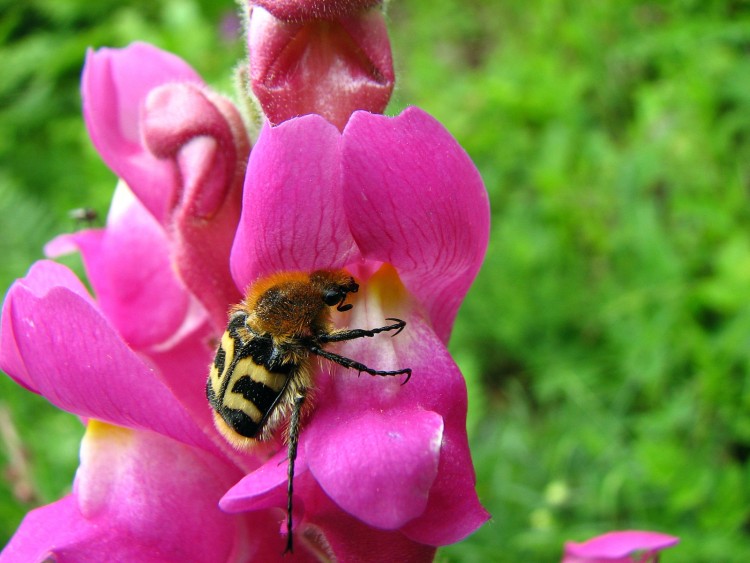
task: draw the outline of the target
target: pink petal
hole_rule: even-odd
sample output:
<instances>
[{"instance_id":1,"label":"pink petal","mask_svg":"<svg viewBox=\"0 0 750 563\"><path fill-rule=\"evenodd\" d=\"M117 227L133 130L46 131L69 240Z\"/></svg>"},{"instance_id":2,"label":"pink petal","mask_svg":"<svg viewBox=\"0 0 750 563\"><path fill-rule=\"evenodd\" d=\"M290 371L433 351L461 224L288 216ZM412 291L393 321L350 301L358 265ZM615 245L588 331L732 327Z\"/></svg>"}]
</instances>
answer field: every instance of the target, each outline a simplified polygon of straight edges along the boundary
<instances>
[{"instance_id":1,"label":"pink petal","mask_svg":"<svg viewBox=\"0 0 750 563\"><path fill-rule=\"evenodd\" d=\"M276 508L277 519L279 523L275 532L275 538L268 545L281 548L286 542L287 471L286 456L286 448L281 448L279 452L271 458L256 471L247 475L226 493L220 502L221 509L231 513L272 509ZM303 453L299 454L295 467L294 490L295 490L293 515L295 535L294 546L294 556L304 559L320 549L317 538L312 543L300 537L300 532L304 527L304 522L310 490L319 489L307 469L307 465Z\"/></svg>"},{"instance_id":2,"label":"pink petal","mask_svg":"<svg viewBox=\"0 0 750 563\"><path fill-rule=\"evenodd\" d=\"M418 542L437 546L448 545L461 541L481 527L491 516L482 506L475 491L476 481L466 438L465 429L459 429L455 424L453 428L446 428L446 437L441 449L437 477L429 494L429 500L422 515L405 525L401 530L410 539Z\"/></svg>"},{"instance_id":3,"label":"pink petal","mask_svg":"<svg viewBox=\"0 0 750 563\"><path fill-rule=\"evenodd\" d=\"M437 477L430 491L428 502L423 514L403 527L402 532L412 540L432 545L447 545L461 540L475 531L489 519L490 515L481 505L476 492L476 479L470 453L466 429L467 398L465 381L447 350L436 335L421 318L414 316L410 325L410 338L395 346L401 365L411 366L414 371L412 378L403 388L410 387L415 379L420 382L406 392L402 404L413 402L421 408L434 410L442 415L445 426Z\"/></svg>"},{"instance_id":4,"label":"pink petal","mask_svg":"<svg viewBox=\"0 0 750 563\"><path fill-rule=\"evenodd\" d=\"M296 472L294 516L295 526L295 556L306 553L302 546L313 553L321 553L324 560L332 557L340 561L366 561L371 559L375 549L383 560L400 561L430 561L434 555L434 548L413 542L399 532L378 530L352 517L336 505L322 490L308 471ZM221 508L234 512L286 506L286 464L279 464L285 458L285 454L275 456L259 470L240 481L221 501ZM277 545L282 545L286 524L282 521ZM279 518L283 518L283 512L279 511Z\"/></svg>"},{"instance_id":5,"label":"pink petal","mask_svg":"<svg viewBox=\"0 0 750 563\"><path fill-rule=\"evenodd\" d=\"M335 368L330 379L321 373L318 397L323 397L309 424L305 447L309 453L324 445L319 443L323 436L313 432L314 425L321 421L331 420L346 425L364 410L396 413L433 411L443 417L444 429L437 475L429 493L429 500L422 514L403 526L402 531L412 540L431 545L445 545L459 541L474 531L490 517L482 507L475 492L475 476L465 429L467 402L465 381L447 350L424 319L406 303L402 309L394 309L393 292L398 293L387 269L378 273L360 288L359 301L352 310L347 325L351 328L381 326L385 318L392 315L405 320L407 325L402 333L392 338L385 335L349 342L337 348L336 352L372 367L387 370L408 367L414 371L408 384L401 385L402 378L381 378L363 374L359 377L347 370ZM349 495L364 494L363 488L354 488ZM378 463L377 456L373 453L373 464Z\"/></svg>"},{"instance_id":6,"label":"pink petal","mask_svg":"<svg viewBox=\"0 0 750 563\"><path fill-rule=\"evenodd\" d=\"M23 374L13 373L13 377L25 377L24 383L60 408L84 417L106 420L123 426L153 430L184 442L215 450L214 445L153 371L127 347L90 298L79 294L79 283L74 283L72 288L64 285L55 285L64 275L46 275L66 267L48 262L32 269L28 277L15 283L6 298L3 325L3 340L7 331L13 335L18 355L9 363L12 368L22 362Z\"/></svg>"},{"instance_id":7,"label":"pink petal","mask_svg":"<svg viewBox=\"0 0 750 563\"><path fill-rule=\"evenodd\" d=\"M679 538L661 533L648 531L618 531L606 533L581 543L565 542L565 561L584 561L593 563L614 561L619 560L630 561L629 555L637 551L655 552L674 546L679 542Z\"/></svg>"},{"instance_id":8,"label":"pink petal","mask_svg":"<svg viewBox=\"0 0 750 563\"><path fill-rule=\"evenodd\" d=\"M341 507L367 522L380 526L403 526L402 530L412 540L431 545L443 545L457 541L477 529L489 516L479 503L475 491L475 478L466 436L466 390L463 378L441 342L425 322L407 304L393 311L393 289L387 290L388 284L394 283L392 270L384 269L361 287L357 302L347 323L351 328L380 326L390 313L407 320L407 328L394 339L385 335L349 342L339 347L336 352L379 369L413 368L413 376L407 385L400 385L403 378L355 377L355 373L336 367L326 367L317 375L316 396L321 398L300 437L300 451L307 455L312 472L323 488ZM271 471L276 478L254 489L251 477L221 502L226 509L238 510L269 506L283 502L284 471L269 462L258 471ZM388 498L381 505L372 496L374 488L385 479L397 499ZM437 452L430 448L437 420L444 425L436 477L433 463L438 461ZM387 447L389 430L407 437L402 448ZM361 486L364 466L368 467L364 475L376 474L370 486ZM400 426L400 420L413 422L407 434ZM380 422L370 421L373 413L382 413ZM378 473L381 466L386 467L387 479ZM275 486L275 497L267 497ZM430 497L424 505L426 489Z\"/></svg>"},{"instance_id":9,"label":"pink petal","mask_svg":"<svg viewBox=\"0 0 750 563\"><path fill-rule=\"evenodd\" d=\"M23 287L34 293L42 293L50 286L59 285L65 287L86 299L90 299L88 292L78 278L68 269L50 261L40 261L33 264L25 278L17 280L10 289L3 303L2 314L2 323L0 327L0 368L13 378L17 383L34 392L38 393L33 384L16 341L16 335L12 325L12 310L10 296L16 286Z\"/></svg>"},{"instance_id":10,"label":"pink petal","mask_svg":"<svg viewBox=\"0 0 750 563\"><path fill-rule=\"evenodd\" d=\"M148 357L159 370L162 380L193 417L196 423L222 447L226 444L215 432L213 418L205 397L206 370L216 352L212 342L215 332L208 323L206 312L188 292L176 275L169 253L169 244L163 229L124 184L120 184L115 193L106 229L83 231L59 237L47 246L56 249L71 245L80 247L88 275L108 320L112 322L129 345ZM226 302L222 314L222 324L226 323Z\"/></svg>"},{"instance_id":11,"label":"pink petal","mask_svg":"<svg viewBox=\"0 0 750 563\"><path fill-rule=\"evenodd\" d=\"M183 61L176 56L144 43L134 43L123 49L102 49L88 52L82 79L82 89L84 116L91 139L107 165L130 186L147 208L160 222L164 219L170 202L174 196L176 181L172 164L157 158L144 149L140 135L139 120L147 94L156 87L170 82L185 82L202 84L200 77Z\"/></svg>"},{"instance_id":12,"label":"pink petal","mask_svg":"<svg viewBox=\"0 0 750 563\"><path fill-rule=\"evenodd\" d=\"M327 267L342 267L358 257L358 252L350 233L343 207L338 146L341 134L320 116L310 115L284 123L277 127L264 127L250 157L246 178L242 214L231 257L232 271L237 286L243 288L260 276L284 270L311 270Z\"/></svg>"},{"instance_id":13,"label":"pink petal","mask_svg":"<svg viewBox=\"0 0 750 563\"><path fill-rule=\"evenodd\" d=\"M287 478L288 468L286 447L281 447L278 452L255 471L245 476L229 490L225 494L220 502L220 507L227 512L235 512L250 511L274 507L285 507L287 500ZM307 464L305 455L303 451L298 451L298 455L295 465L295 487L307 471ZM304 509L300 499L295 493L295 515L302 514Z\"/></svg>"},{"instance_id":14,"label":"pink petal","mask_svg":"<svg viewBox=\"0 0 750 563\"><path fill-rule=\"evenodd\" d=\"M152 89L146 97L140 118L142 141L149 150L160 159L178 159L182 150L194 140L199 144L209 142L210 146L200 148L194 158L185 159L182 179L188 192L182 205L188 207L190 214L205 219L214 215L226 198L235 176L238 159L246 160L248 145L237 109L229 104L221 104L232 113L233 121L239 121L241 125L233 128L216 103L218 99L198 84L182 83L170 83ZM235 134L242 138L245 151L238 153Z\"/></svg>"},{"instance_id":15,"label":"pink petal","mask_svg":"<svg viewBox=\"0 0 750 563\"><path fill-rule=\"evenodd\" d=\"M329 497L346 511L371 526L390 530L399 528L407 522L422 514L428 501L428 495L437 473L443 433L443 420L437 413L426 411L414 411L381 413L368 410L342 424L329 410L327 417L323 412L307 430L304 443L311 471Z\"/></svg>"},{"instance_id":16,"label":"pink petal","mask_svg":"<svg viewBox=\"0 0 750 563\"><path fill-rule=\"evenodd\" d=\"M137 349L144 349L162 342L173 335L184 320L188 309L189 294L175 274L170 257L169 242L161 226L125 186L120 185L114 195L106 229L84 231L60 237L48 245L53 249L61 244L61 238L80 248L88 278L96 294L98 303L108 319L112 322L129 345Z\"/></svg>"},{"instance_id":17,"label":"pink petal","mask_svg":"<svg viewBox=\"0 0 750 563\"><path fill-rule=\"evenodd\" d=\"M2 321L0 324L0 369L9 375L14 381L28 390L37 393L39 392L31 385L31 378L24 363L15 338L15 334L11 328L12 318L11 309L8 301L3 302L2 315Z\"/></svg>"},{"instance_id":18,"label":"pink petal","mask_svg":"<svg viewBox=\"0 0 750 563\"><path fill-rule=\"evenodd\" d=\"M82 445L81 464L77 474L75 493L58 502L34 511L28 515L3 554L3 561L38 561L48 554L70 561L101 561L104 554L109 561L226 561L267 539L260 535L274 530L273 521L265 514L265 528L257 521L251 530L247 517L225 515L218 510L217 499L237 476L237 470L210 455L149 432L136 432L91 421Z\"/></svg>"},{"instance_id":19,"label":"pink petal","mask_svg":"<svg viewBox=\"0 0 750 563\"><path fill-rule=\"evenodd\" d=\"M198 324L188 320L172 340L162 345L148 350L145 354L161 376L162 381L191 415L194 421L207 435L216 437L216 442L223 446L226 445L229 452L234 452L216 433L212 412L207 406L205 387L209 366L213 360L215 350L211 343L216 333L206 321L202 310Z\"/></svg>"},{"instance_id":20,"label":"pink petal","mask_svg":"<svg viewBox=\"0 0 750 563\"><path fill-rule=\"evenodd\" d=\"M130 537L124 542L114 540L108 546L105 539L94 529L83 522L74 495L69 495L55 503L35 509L28 513L15 534L0 554L0 560L4 563L22 563L59 560L54 556L62 557L80 548L81 544L94 546L97 551L93 553L75 553L76 561L80 563L95 563L101 559L101 548L122 554L131 560L142 560L149 563L155 559L148 559L148 554L144 554L139 546L134 545Z\"/></svg>"},{"instance_id":21,"label":"pink petal","mask_svg":"<svg viewBox=\"0 0 750 563\"><path fill-rule=\"evenodd\" d=\"M443 341L447 341L457 310L482 263L489 236L489 207L487 194L478 172L468 156L439 122L418 108L410 108L394 119L358 111L353 115L344 133L342 149L346 210L354 239L366 259L394 264L407 288L427 307L437 333Z\"/></svg>"},{"instance_id":22,"label":"pink petal","mask_svg":"<svg viewBox=\"0 0 750 563\"><path fill-rule=\"evenodd\" d=\"M343 511L325 495L322 489L314 484L304 491L308 506L307 520L300 525L300 531L297 535L314 543L321 544L326 548L322 552L327 554L332 552L339 561L369 561L374 560L408 562L412 563L433 561L435 551L434 547L412 541L398 531L380 530L367 525Z\"/></svg>"},{"instance_id":23,"label":"pink petal","mask_svg":"<svg viewBox=\"0 0 750 563\"><path fill-rule=\"evenodd\" d=\"M380 4L381 0L253 0L250 4L259 6L272 13L277 18L290 21L299 21L311 19L325 19L355 13L376 5Z\"/></svg>"},{"instance_id":24,"label":"pink petal","mask_svg":"<svg viewBox=\"0 0 750 563\"><path fill-rule=\"evenodd\" d=\"M276 271L350 267L387 262L395 266L408 289L426 307L436 331L443 341L447 339L458 307L481 264L488 240L489 212L486 192L477 171L465 153L438 122L414 107L393 119L361 112L354 114L342 137L318 116L307 116L264 129L250 159L241 221L231 258L233 277L240 288L260 277Z\"/></svg>"},{"instance_id":25,"label":"pink petal","mask_svg":"<svg viewBox=\"0 0 750 563\"><path fill-rule=\"evenodd\" d=\"M229 257L239 215L242 185L250 145L240 113L228 100L206 89L197 74L179 58L145 44L136 43L123 50L103 50L89 53L83 77L84 112L91 137L107 164L125 181L145 207L167 230L173 249L172 258L183 281L206 306L217 329L224 326L227 305L238 300L240 295L232 280L229 268Z\"/></svg>"}]
</instances>

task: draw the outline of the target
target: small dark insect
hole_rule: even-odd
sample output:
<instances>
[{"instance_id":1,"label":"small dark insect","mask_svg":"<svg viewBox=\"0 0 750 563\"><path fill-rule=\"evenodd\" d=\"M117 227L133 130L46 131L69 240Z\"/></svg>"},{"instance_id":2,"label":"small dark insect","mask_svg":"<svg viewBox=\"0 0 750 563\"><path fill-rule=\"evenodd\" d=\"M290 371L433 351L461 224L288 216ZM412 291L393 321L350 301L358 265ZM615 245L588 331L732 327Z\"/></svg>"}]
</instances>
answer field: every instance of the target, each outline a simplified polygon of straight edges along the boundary
<instances>
[{"instance_id":1,"label":"small dark insect","mask_svg":"<svg viewBox=\"0 0 750 563\"><path fill-rule=\"evenodd\" d=\"M98 220L99 216L95 209L86 207L71 209L68 213L69 218L78 223L90 227Z\"/></svg>"},{"instance_id":2,"label":"small dark insect","mask_svg":"<svg viewBox=\"0 0 750 563\"><path fill-rule=\"evenodd\" d=\"M248 288L244 301L231 308L227 330L223 335L210 371L206 389L208 400L213 409L216 426L223 436L238 449L251 449L257 442L270 439L282 424L288 421L288 461L287 536L286 551L293 551L292 520L293 478L299 437L301 413L310 389L314 388L313 356L318 356L348 368L373 375L386 376L406 375L405 384L411 376L411 368L389 371L374 370L361 363L326 350L326 344L373 336L382 332L394 331L393 337L404 329L406 322L391 317L392 324L372 329L335 330L331 321L331 306L342 312L352 309L352 304L343 304L348 294L357 292L359 287L353 278L343 270L321 270L310 273L287 272L259 280Z\"/></svg>"}]
</instances>

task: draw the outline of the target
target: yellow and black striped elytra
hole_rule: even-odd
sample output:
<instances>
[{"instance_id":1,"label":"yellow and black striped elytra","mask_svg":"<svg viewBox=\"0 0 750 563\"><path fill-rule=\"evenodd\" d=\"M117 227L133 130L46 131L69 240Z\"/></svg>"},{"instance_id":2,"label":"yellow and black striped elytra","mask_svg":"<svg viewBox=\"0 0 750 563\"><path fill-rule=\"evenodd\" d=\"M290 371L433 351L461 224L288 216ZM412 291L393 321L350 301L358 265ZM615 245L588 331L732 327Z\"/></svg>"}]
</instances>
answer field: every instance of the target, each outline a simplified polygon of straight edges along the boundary
<instances>
[{"instance_id":1,"label":"yellow and black striped elytra","mask_svg":"<svg viewBox=\"0 0 750 563\"><path fill-rule=\"evenodd\" d=\"M331 343L373 336L379 333L393 331L393 337L406 327L404 321L390 317L391 324L371 329L334 330L331 320L331 306L342 312L352 309L352 304L343 304L349 294L357 292L359 287L351 275L342 270L321 270L313 272L285 272L261 279L250 286L243 301L231 309L227 328L220 341L206 386L207 398L214 411L214 418L217 428L226 439L239 449L250 449L258 442L272 438L279 427L285 426L288 451L287 538L286 551L292 551L292 516L293 478L302 414L310 390L314 388L312 357L318 356L347 368L380 376L406 375L405 384L411 376L411 368L389 371L376 370L325 349Z\"/></svg>"}]
</instances>

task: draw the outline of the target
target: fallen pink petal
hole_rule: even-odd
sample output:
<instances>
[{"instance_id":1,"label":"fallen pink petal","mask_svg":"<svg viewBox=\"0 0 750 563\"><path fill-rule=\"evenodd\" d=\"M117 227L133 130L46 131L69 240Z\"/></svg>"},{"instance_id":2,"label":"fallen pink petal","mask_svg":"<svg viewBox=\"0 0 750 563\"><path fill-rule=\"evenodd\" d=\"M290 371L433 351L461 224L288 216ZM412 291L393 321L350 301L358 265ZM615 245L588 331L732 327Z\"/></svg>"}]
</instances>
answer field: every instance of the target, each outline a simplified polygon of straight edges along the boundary
<instances>
[{"instance_id":1,"label":"fallen pink petal","mask_svg":"<svg viewBox=\"0 0 750 563\"><path fill-rule=\"evenodd\" d=\"M653 562L657 561L659 552L663 550L674 546L679 542L679 538L658 532L628 530L612 532L601 535L581 543L569 542L565 543L565 555L562 563L622 563Z\"/></svg>"}]
</instances>

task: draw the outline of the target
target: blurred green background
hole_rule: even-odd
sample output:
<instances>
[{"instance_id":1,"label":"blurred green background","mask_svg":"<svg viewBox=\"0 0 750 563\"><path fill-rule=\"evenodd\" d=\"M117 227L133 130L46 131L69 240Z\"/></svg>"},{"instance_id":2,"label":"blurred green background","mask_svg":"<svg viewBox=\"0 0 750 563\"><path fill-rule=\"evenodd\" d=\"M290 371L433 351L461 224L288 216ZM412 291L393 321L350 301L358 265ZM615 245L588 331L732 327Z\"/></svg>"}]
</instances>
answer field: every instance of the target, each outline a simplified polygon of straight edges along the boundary
<instances>
[{"instance_id":1,"label":"blurred green background","mask_svg":"<svg viewBox=\"0 0 750 563\"><path fill-rule=\"evenodd\" d=\"M441 120L471 155L483 174L492 202L492 235L485 265L460 314L450 347L466 375L470 393L469 430L481 498L494 519L466 541L439 551L442 561L556 561L566 540L581 540L612 529L655 529L682 537L680 546L664 554L663 561L750 561L750 64L750 1L396 0L387 5L399 83L389 113L415 103ZM218 89L231 92L231 70L243 54L243 44L231 31L235 7L229 0L27 1L0 0L0 284L3 290L24 273L50 237L77 228L67 212L86 205L105 215L115 180L90 146L81 119L78 82L86 48L145 40L181 55ZM28 508L57 499L69 489L77 462L81 423L0 377L0 464L6 477L0 486L0 546L7 540Z\"/></svg>"}]
</instances>

